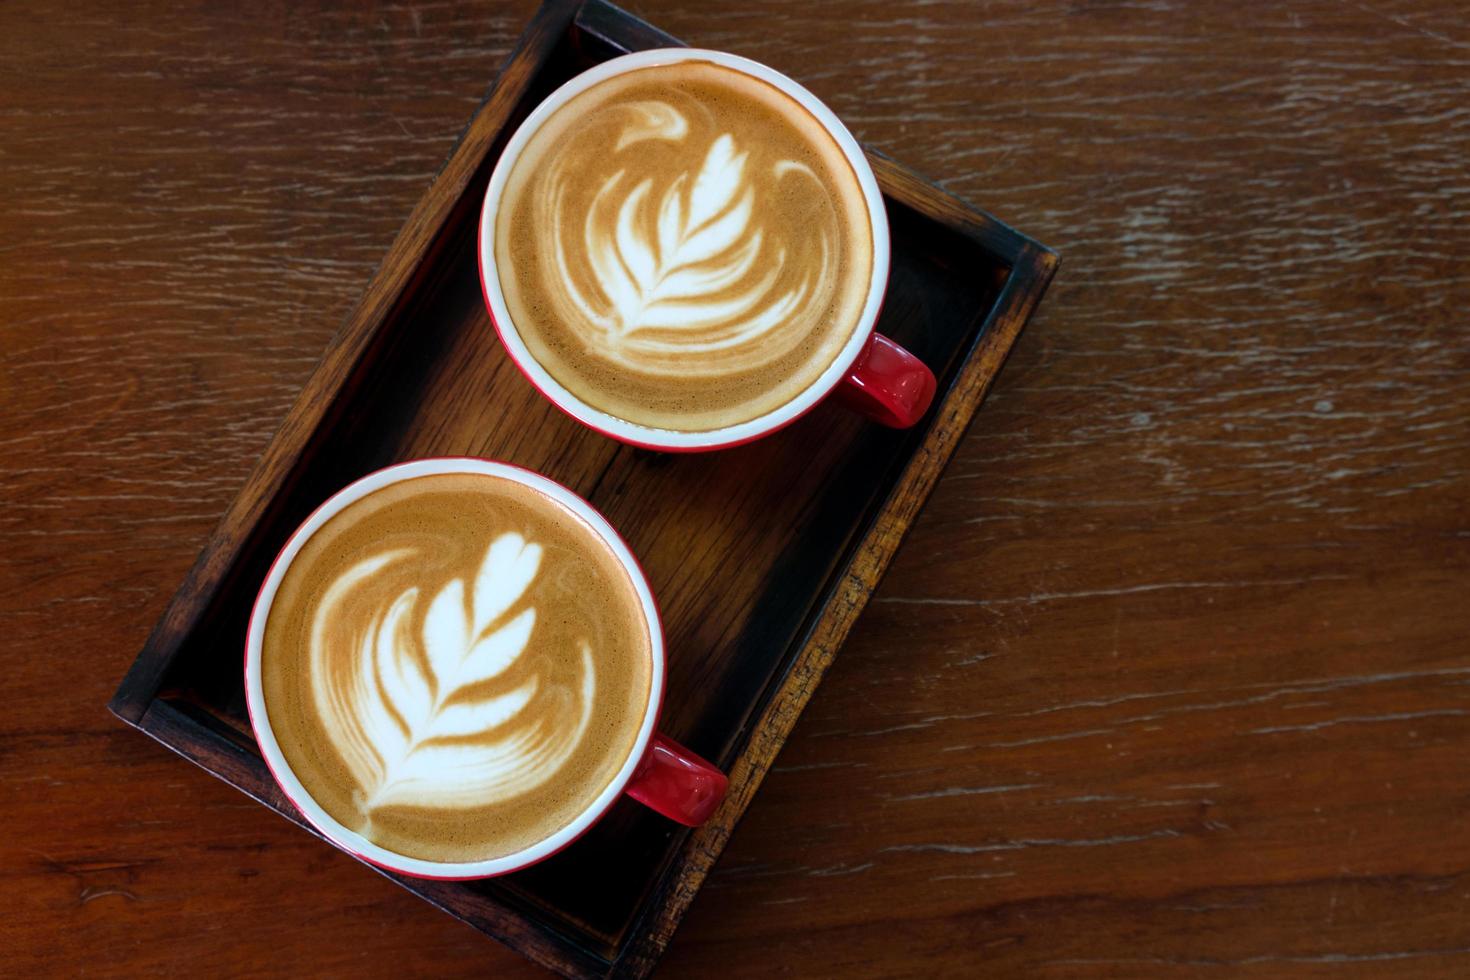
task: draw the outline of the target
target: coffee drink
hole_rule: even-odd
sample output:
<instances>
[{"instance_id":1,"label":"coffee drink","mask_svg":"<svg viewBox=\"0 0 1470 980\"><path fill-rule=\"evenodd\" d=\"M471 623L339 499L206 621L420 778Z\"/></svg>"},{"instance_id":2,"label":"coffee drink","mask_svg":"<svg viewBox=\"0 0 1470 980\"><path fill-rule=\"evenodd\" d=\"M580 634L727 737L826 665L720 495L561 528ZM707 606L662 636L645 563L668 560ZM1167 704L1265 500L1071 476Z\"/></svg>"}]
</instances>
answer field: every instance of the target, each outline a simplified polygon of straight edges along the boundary
<instances>
[{"instance_id":1,"label":"coffee drink","mask_svg":"<svg viewBox=\"0 0 1470 980\"><path fill-rule=\"evenodd\" d=\"M509 171L494 222L494 271L515 331L539 365L576 398L615 417L647 427L693 432L723 428L764 416L804 392L830 367L858 327L872 282L875 237L862 186L839 144L815 116L792 96L754 75L708 61L688 60L627 71L592 85L553 110L528 139Z\"/></svg>"},{"instance_id":2,"label":"coffee drink","mask_svg":"<svg viewBox=\"0 0 1470 980\"><path fill-rule=\"evenodd\" d=\"M261 687L272 733L293 773L318 805L341 824L396 854L440 862L482 861L515 853L548 838L587 810L628 760L648 709L653 666L649 624L627 569L598 533L564 505L517 481L486 474L451 473L414 477L387 485L349 504L313 533L286 569L268 612L261 651Z\"/></svg>"}]
</instances>

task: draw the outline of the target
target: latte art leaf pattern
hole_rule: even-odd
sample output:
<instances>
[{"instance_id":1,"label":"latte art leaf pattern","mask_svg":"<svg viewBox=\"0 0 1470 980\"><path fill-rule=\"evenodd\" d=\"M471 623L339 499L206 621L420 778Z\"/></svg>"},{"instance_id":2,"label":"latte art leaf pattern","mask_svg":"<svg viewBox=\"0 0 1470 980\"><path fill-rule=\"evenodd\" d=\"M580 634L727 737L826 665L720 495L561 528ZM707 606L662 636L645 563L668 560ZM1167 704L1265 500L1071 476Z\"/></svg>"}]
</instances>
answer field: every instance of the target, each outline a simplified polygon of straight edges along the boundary
<instances>
[{"instance_id":1,"label":"latte art leaf pattern","mask_svg":"<svg viewBox=\"0 0 1470 980\"><path fill-rule=\"evenodd\" d=\"M856 355L858 329L877 311L880 213L874 208L859 156L819 112L782 86L733 66L693 59L632 69L587 85L520 130L497 168L484 215L493 218L493 255L483 255L497 327L511 332L553 383L590 410L633 425L681 433L723 430L769 415L834 376L838 360Z\"/></svg>"},{"instance_id":2,"label":"latte art leaf pattern","mask_svg":"<svg viewBox=\"0 0 1470 980\"><path fill-rule=\"evenodd\" d=\"M418 587L407 587L372 615L355 643L334 645L329 627L356 593L370 588L377 577L414 554L412 549L390 550L362 560L340 575L326 592L313 618L310 651L312 696L326 728L358 787L356 802L370 823L373 810L399 805L433 808L468 808L509 800L544 783L565 763L586 733L596 683L591 648L582 642L580 684L551 684L526 662L538 613L520 602L539 572L542 548L513 532L492 541L472 583L456 577L440 588L425 607Z\"/></svg>"},{"instance_id":3,"label":"latte art leaf pattern","mask_svg":"<svg viewBox=\"0 0 1470 980\"><path fill-rule=\"evenodd\" d=\"M553 260L583 340L610 359L651 375L747 369L783 355L802 335L790 329L794 316L835 278L835 251L829 227L808 228L802 246L816 256L809 271L795 282L781 281L790 243L774 240L758 218L774 183L807 178L818 188L816 175L800 161L778 160L754 172L755 164L729 133L708 134L668 103L644 101L624 108L630 119L618 138L617 150L637 154L643 141L676 142L697 153L702 139L708 139L697 170L680 173L660 188L654 177L638 175L636 166L621 167L601 181L581 221L572 209L567 182L553 175L549 182Z\"/></svg>"}]
</instances>

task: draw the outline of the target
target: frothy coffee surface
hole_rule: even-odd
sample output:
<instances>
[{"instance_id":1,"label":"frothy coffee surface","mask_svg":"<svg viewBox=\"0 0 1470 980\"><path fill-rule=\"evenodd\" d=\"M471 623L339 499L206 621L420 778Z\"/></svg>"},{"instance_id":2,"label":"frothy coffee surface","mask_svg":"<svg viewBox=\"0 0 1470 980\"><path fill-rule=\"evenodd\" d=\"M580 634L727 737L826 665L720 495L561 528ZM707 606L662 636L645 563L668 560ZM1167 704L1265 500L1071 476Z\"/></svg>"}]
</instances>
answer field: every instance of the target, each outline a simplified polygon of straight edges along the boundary
<instances>
[{"instance_id":1,"label":"frothy coffee surface","mask_svg":"<svg viewBox=\"0 0 1470 980\"><path fill-rule=\"evenodd\" d=\"M334 516L307 541L280 582L265 628L262 661L263 692L271 727L292 770L318 804L343 825L398 854L444 862L477 861L507 855L543 840L575 819L612 780L632 750L650 695L651 649L643 609L625 570L597 533L559 503L519 483L489 475L451 474L409 478L367 495Z\"/></svg>"},{"instance_id":2,"label":"frothy coffee surface","mask_svg":"<svg viewBox=\"0 0 1470 980\"><path fill-rule=\"evenodd\" d=\"M831 365L857 326L871 281L873 240L869 215L855 173L833 138L805 108L774 86L738 71L708 62L692 61L635 70L595 85L558 108L533 133L507 179L495 229L495 269L514 327L535 359L567 390L598 409L636 424L683 431L708 431L757 418L794 399Z\"/></svg>"}]
</instances>

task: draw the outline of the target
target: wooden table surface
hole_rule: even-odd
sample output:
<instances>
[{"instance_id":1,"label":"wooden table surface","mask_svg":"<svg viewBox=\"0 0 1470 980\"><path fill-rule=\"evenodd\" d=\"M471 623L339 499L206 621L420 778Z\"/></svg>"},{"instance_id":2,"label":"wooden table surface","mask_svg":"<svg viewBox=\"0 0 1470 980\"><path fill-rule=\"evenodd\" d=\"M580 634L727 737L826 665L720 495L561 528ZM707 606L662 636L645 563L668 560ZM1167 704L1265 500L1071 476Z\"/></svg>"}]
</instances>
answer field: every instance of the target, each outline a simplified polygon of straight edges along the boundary
<instances>
[{"instance_id":1,"label":"wooden table surface","mask_svg":"<svg viewBox=\"0 0 1470 980\"><path fill-rule=\"evenodd\" d=\"M902 976L1470 976L1470 30L1461 1L1002 3L809 0L700 5L640 0L629 8L692 43L744 53L792 74L827 100L861 138L1062 251L1063 269L897 561L806 713L666 956L662 974ZM111 718L103 705L533 11L532 2L111 4L0 6L0 653L5 709L0 715L0 973L399 974L406 968L530 977L542 971L432 909Z\"/></svg>"}]
</instances>

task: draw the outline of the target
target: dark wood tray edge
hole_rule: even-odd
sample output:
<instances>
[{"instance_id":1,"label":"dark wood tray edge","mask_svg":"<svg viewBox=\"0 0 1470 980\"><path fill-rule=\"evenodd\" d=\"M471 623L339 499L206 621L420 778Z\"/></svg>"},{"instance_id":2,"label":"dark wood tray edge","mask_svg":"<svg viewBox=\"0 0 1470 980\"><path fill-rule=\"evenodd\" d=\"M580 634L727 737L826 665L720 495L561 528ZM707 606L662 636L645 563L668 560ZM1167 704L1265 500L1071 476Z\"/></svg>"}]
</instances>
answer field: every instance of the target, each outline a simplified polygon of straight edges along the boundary
<instances>
[{"instance_id":1,"label":"dark wood tray edge","mask_svg":"<svg viewBox=\"0 0 1470 980\"><path fill-rule=\"evenodd\" d=\"M265 779L264 768L238 745L159 698L163 680L181 650L183 639L196 629L221 590L253 530L285 493L301 459L313 450L313 440L329 429L341 406L330 394L344 390L403 297L411 294L415 275L429 264L443 242L439 235L500 132L545 59L566 33L581 4L580 0L546 0L535 14L441 168L426 189L370 279L359 302L332 339L287 415L143 644L107 706L114 715L205 770L315 834ZM481 930L548 969L586 976L604 975L608 960L583 950L577 942L502 905ZM413 892L432 904L459 916L415 882ZM210 759L184 749L185 744L215 745ZM364 865L394 881L395 875ZM187 730L189 742L177 737Z\"/></svg>"},{"instance_id":2,"label":"dark wood tray edge","mask_svg":"<svg viewBox=\"0 0 1470 980\"><path fill-rule=\"evenodd\" d=\"M645 976L653 968L780 751L800 715L892 561L905 532L933 490L1060 263L1057 253L1026 238L1007 282L986 318L981 336L937 409L932 429L936 437L911 458L841 575L841 584L828 598L796 657L761 715L748 726L749 736L729 774L729 790L724 804L711 820L688 835L664 877L668 891L646 903L654 912L650 921L642 922L615 965L612 976ZM959 207L969 207L946 193Z\"/></svg>"},{"instance_id":3,"label":"dark wood tray edge","mask_svg":"<svg viewBox=\"0 0 1470 980\"><path fill-rule=\"evenodd\" d=\"M327 843L285 798L256 754L207 725L167 699L154 699L138 723L129 723L165 747ZM582 947L575 938L558 932L539 919L522 914L499 897L492 914L474 926L520 954L550 970L577 977L604 977L610 966L608 959ZM361 860L364 867L411 891L414 896L459 919L463 913L449 906L440 894L452 894L458 883L405 879Z\"/></svg>"}]
</instances>

